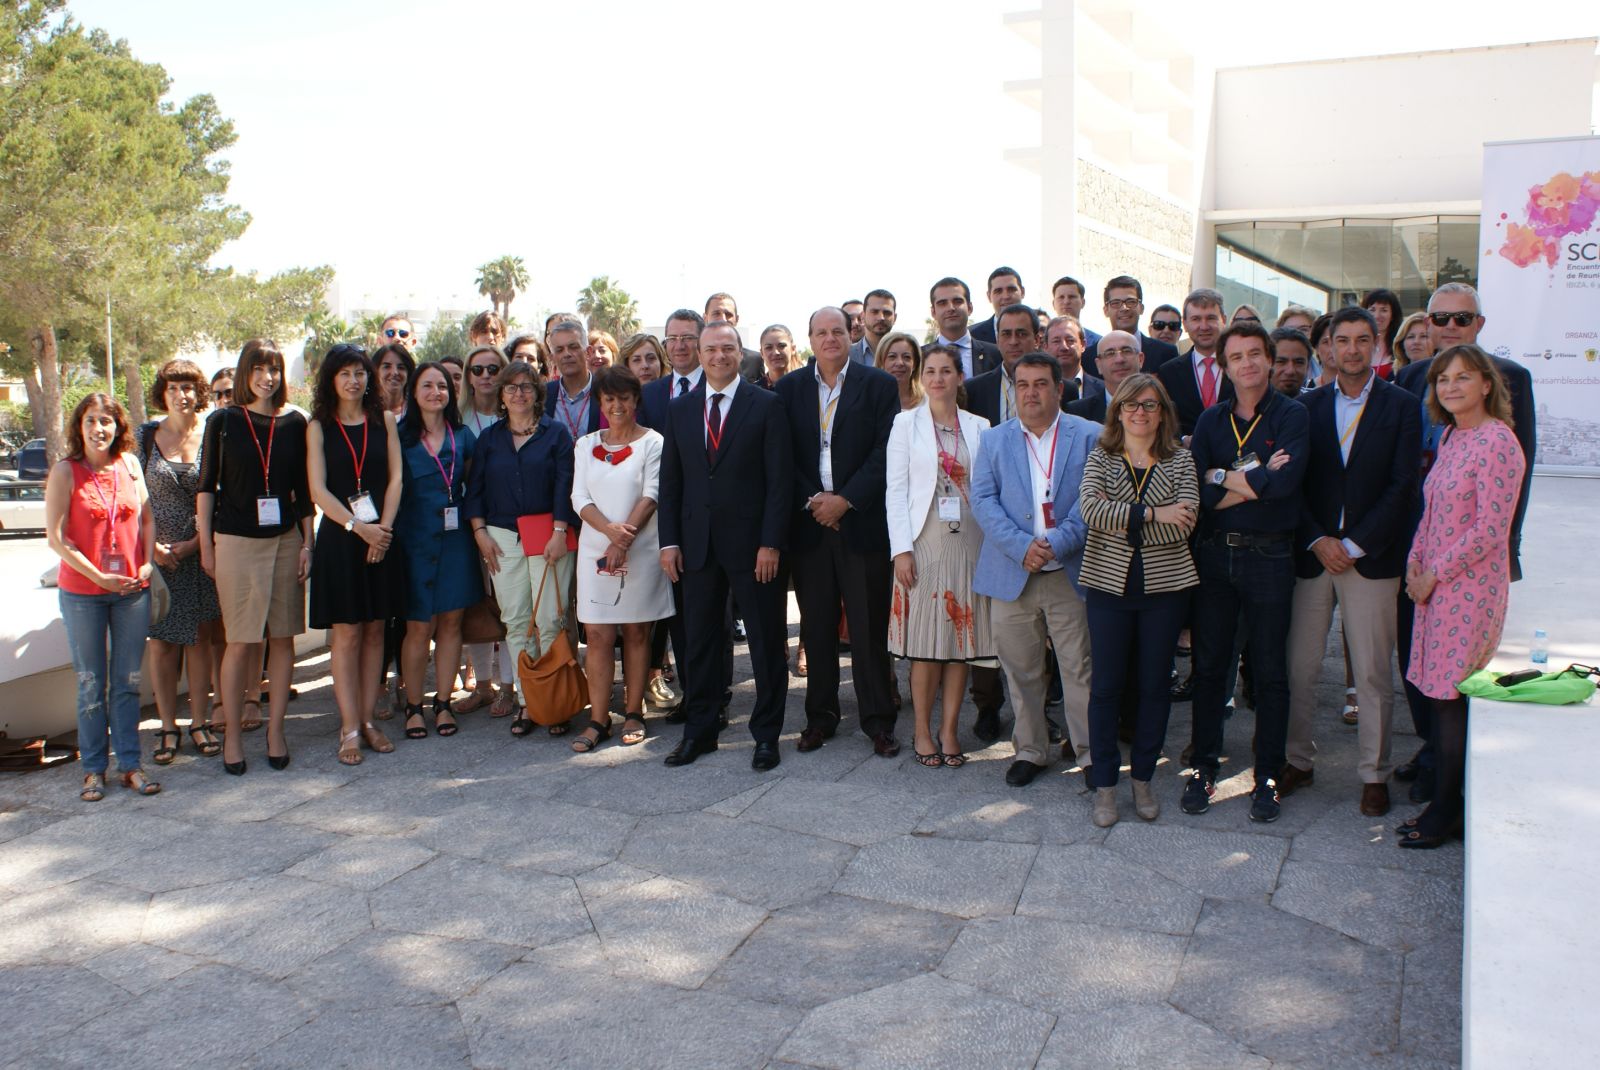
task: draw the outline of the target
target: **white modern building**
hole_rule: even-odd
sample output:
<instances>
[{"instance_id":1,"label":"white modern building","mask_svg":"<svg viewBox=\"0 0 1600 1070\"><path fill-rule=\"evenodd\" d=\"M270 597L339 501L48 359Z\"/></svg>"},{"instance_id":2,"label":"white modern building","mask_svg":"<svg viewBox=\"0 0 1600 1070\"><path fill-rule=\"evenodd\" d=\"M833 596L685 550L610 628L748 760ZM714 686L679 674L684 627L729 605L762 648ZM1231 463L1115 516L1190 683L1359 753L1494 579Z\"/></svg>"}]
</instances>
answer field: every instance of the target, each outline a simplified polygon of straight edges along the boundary
<instances>
[{"instance_id":1,"label":"white modern building","mask_svg":"<svg viewBox=\"0 0 1600 1070\"><path fill-rule=\"evenodd\" d=\"M1116 274L1141 278L1148 305L1176 301L1194 285L1215 285L1232 303L1250 301L1269 319L1287 302L1332 309L1378 286L1393 289L1410 309L1441 281L1476 281L1481 147L1485 142L1585 135L1593 132L1600 71L1594 38L1210 70L1194 53L1183 13L1124 0L1043 0L1036 9L1005 15L1006 25L1040 48L1040 77L1005 83L1006 92L1039 111L1040 144L1007 154L1041 178L1041 265L1049 279L1069 274L1086 283L1093 324L1101 285Z\"/></svg>"}]
</instances>

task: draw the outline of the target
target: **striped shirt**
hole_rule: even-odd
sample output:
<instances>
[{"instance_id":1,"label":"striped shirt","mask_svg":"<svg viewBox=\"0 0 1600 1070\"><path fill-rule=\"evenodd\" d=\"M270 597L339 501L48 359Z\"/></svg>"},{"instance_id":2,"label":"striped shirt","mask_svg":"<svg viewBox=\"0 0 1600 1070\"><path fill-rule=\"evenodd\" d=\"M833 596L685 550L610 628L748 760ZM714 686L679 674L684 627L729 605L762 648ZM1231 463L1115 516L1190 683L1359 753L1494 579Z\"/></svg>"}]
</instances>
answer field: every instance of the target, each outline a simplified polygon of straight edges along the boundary
<instances>
[{"instance_id":1,"label":"striped shirt","mask_svg":"<svg viewBox=\"0 0 1600 1070\"><path fill-rule=\"evenodd\" d=\"M1113 457L1098 445L1087 456L1080 492L1080 510L1089 529L1079 577L1082 585L1116 595L1124 594L1135 552L1142 555L1144 593L1176 592L1199 584L1187 534L1177 525L1142 521L1142 505L1157 506L1187 501L1199 506L1198 478L1192 455L1182 447L1150 469L1141 496L1137 492L1128 465L1122 457ZM1138 532L1138 548L1132 543L1131 533Z\"/></svg>"}]
</instances>

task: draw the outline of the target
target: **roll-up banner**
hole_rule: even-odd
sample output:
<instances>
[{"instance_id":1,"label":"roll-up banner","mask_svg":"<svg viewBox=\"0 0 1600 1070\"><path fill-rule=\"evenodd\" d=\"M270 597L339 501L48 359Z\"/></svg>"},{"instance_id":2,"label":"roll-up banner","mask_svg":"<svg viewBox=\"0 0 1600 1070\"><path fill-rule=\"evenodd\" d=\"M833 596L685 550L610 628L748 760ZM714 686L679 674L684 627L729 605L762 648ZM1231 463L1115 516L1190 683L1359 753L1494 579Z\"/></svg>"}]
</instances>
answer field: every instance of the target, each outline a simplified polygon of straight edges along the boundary
<instances>
[{"instance_id":1,"label":"roll-up banner","mask_svg":"<svg viewBox=\"0 0 1600 1070\"><path fill-rule=\"evenodd\" d=\"M1537 464L1548 470L1600 475L1600 136L1484 144L1479 284L1486 322L1478 341L1492 353L1525 364L1532 377L1538 424Z\"/></svg>"}]
</instances>

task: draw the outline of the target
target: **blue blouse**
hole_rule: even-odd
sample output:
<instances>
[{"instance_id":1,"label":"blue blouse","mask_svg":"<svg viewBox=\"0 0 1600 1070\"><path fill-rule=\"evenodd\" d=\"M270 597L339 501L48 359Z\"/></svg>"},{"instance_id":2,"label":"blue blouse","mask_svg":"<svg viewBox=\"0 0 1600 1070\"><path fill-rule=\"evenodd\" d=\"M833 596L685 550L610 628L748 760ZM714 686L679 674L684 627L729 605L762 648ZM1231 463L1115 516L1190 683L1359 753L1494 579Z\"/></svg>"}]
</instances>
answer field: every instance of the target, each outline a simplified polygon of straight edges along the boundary
<instances>
[{"instance_id":1,"label":"blue blouse","mask_svg":"<svg viewBox=\"0 0 1600 1070\"><path fill-rule=\"evenodd\" d=\"M532 437L516 449L508 424L503 420L487 428L478 439L468 479L464 513L468 519L480 518L490 525L515 531L518 516L549 514L571 526L577 523L571 504L574 463L574 443L569 431L550 417L541 417Z\"/></svg>"}]
</instances>

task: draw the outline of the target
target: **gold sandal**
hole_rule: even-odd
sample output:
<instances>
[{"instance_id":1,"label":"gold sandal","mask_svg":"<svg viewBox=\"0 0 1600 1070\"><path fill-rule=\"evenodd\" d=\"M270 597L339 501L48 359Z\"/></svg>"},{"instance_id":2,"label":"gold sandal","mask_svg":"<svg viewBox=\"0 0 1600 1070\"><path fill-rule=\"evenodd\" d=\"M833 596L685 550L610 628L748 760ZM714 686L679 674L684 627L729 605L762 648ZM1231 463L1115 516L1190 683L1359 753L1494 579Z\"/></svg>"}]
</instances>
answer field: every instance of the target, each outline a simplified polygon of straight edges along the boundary
<instances>
[{"instance_id":1,"label":"gold sandal","mask_svg":"<svg viewBox=\"0 0 1600 1070\"><path fill-rule=\"evenodd\" d=\"M364 757L360 749L360 742L361 734L359 730L354 730L341 736L337 758L340 763L349 766L359 765L363 762Z\"/></svg>"},{"instance_id":2,"label":"gold sandal","mask_svg":"<svg viewBox=\"0 0 1600 1070\"><path fill-rule=\"evenodd\" d=\"M392 753L395 749L394 745L370 720L362 723L361 732L365 744L371 749L379 753Z\"/></svg>"}]
</instances>

